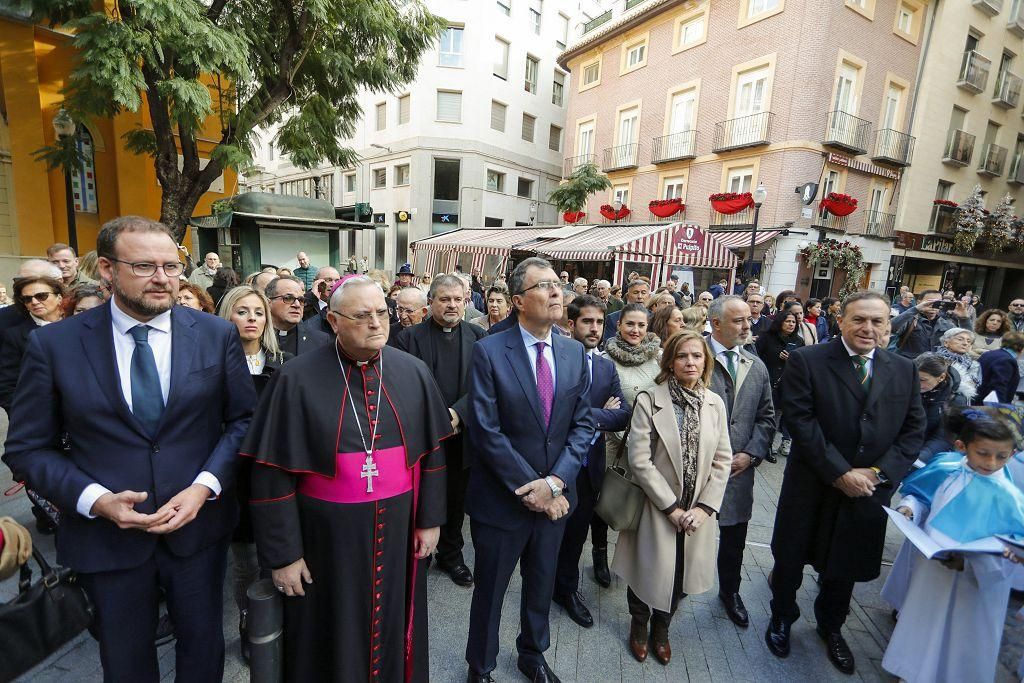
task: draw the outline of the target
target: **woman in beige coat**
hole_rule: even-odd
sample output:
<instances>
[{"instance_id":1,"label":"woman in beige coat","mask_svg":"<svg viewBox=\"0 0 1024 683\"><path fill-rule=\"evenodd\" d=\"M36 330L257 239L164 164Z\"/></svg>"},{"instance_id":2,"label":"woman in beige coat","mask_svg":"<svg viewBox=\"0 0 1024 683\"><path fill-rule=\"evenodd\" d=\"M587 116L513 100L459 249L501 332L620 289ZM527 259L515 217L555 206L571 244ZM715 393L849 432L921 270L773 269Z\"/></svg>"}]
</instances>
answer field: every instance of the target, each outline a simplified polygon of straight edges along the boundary
<instances>
[{"instance_id":1,"label":"woman in beige coat","mask_svg":"<svg viewBox=\"0 0 1024 683\"><path fill-rule=\"evenodd\" d=\"M620 532L611 569L628 583L627 600L632 618L628 643L636 660L643 662L648 655L648 627L656 659L666 665L672 657L667 628L682 596L707 592L714 584L717 550L717 523L714 517L721 504L729 475L732 456L725 405L719 396L707 389L713 368L712 355L701 335L694 330L682 330L667 341L661 361L661 372L653 389L640 394L633 412L628 439L628 460L632 477L647 494L637 530Z\"/></svg>"}]
</instances>

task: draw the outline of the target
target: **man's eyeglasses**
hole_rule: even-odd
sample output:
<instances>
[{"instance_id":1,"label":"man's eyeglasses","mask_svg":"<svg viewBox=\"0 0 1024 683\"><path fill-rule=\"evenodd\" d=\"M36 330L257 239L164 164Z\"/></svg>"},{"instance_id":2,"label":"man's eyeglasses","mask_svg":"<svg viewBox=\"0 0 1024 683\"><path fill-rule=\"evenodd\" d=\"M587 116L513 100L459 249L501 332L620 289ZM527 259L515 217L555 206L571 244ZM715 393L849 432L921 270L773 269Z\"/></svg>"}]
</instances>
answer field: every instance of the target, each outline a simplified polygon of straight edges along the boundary
<instances>
[{"instance_id":1,"label":"man's eyeglasses","mask_svg":"<svg viewBox=\"0 0 1024 683\"><path fill-rule=\"evenodd\" d=\"M537 288L543 291L549 291L556 288L560 289L562 282L555 280L542 280L529 287L522 290L523 294L533 289Z\"/></svg>"},{"instance_id":2,"label":"man's eyeglasses","mask_svg":"<svg viewBox=\"0 0 1024 683\"><path fill-rule=\"evenodd\" d=\"M130 262L114 258L108 257L108 260L129 265L133 274L138 277L152 277L160 267L168 278L175 278L182 274L184 270L184 265L180 262L171 262L159 265L153 263L139 262Z\"/></svg>"},{"instance_id":3,"label":"man's eyeglasses","mask_svg":"<svg viewBox=\"0 0 1024 683\"><path fill-rule=\"evenodd\" d=\"M33 295L24 295L18 298L22 304L27 306L34 300L37 302L42 303L48 300L53 294L52 292L40 292Z\"/></svg>"},{"instance_id":4,"label":"man's eyeglasses","mask_svg":"<svg viewBox=\"0 0 1024 683\"><path fill-rule=\"evenodd\" d=\"M413 308L408 308L401 306L396 306L396 312L400 315L411 315L415 313L419 309Z\"/></svg>"},{"instance_id":5,"label":"man's eyeglasses","mask_svg":"<svg viewBox=\"0 0 1024 683\"><path fill-rule=\"evenodd\" d=\"M290 294L285 294L272 297L268 297L271 301L276 300L282 300L285 304L290 306L297 302L302 303L303 299L301 297Z\"/></svg>"},{"instance_id":6,"label":"man's eyeglasses","mask_svg":"<svg viewBox=\"0 0 1024 683\"><path fill-rule=\"evenodd\" d=\"M386 322L389 318L389 310L386 308L375 311L363 312L352 315L345 314L338 311L332 311L337 315L354 321L359 325L369 325L372 318L373 319Z\"/></svg>"}]
</instances>

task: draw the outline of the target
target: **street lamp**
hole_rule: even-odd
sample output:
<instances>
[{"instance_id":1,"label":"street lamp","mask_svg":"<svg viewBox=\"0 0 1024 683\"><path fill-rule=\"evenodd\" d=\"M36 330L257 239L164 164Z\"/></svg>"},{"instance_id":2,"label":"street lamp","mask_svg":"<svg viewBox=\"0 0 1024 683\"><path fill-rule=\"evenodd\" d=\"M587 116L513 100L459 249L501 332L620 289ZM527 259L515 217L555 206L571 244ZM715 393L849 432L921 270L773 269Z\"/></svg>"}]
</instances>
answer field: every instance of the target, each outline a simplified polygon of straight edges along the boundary
<instances>
[{"instance_id":1,"label":"street lamp","mask_svg":"<svg viewBox=\"0 0 1024 683\"><path fill-rule=\"evenodd\" d=\"M762 182L757 187L752 193L755 210L753 221L753 227L751 233L751 240L746 269L749 278L753 278L754 274L754 254L759 217L759 211L763 203L766 201L768 193Z\"/></svg>"},{"instance_id":2,"label":"street lamp","mask_svg":"<svg viewBox=\"0 0 1024 683\"><path fill-rule=\"evenodd\" d=\"M613 208L615 213L615 217L613 220L614 223L617 223L619 219L619 214L622 208L623 204L620 199L616 199L613 204Z\"/></svg>"},{"instance_id":3,"label":"street lamp","mask_svg":"<svg viewBox=\"0 0 1024 683\"><path fill-rule=\"evenodd\" d=\"M71 169L64 167L66 203L68 230L68 243L77 255L78 252L76 217L72 185ZM74 138L76 131L76 124L65 108L61 107L52 122L54 131L58 139L63 140L71 138L70 144L75 144Z\"/></svg>"}]
</instances>

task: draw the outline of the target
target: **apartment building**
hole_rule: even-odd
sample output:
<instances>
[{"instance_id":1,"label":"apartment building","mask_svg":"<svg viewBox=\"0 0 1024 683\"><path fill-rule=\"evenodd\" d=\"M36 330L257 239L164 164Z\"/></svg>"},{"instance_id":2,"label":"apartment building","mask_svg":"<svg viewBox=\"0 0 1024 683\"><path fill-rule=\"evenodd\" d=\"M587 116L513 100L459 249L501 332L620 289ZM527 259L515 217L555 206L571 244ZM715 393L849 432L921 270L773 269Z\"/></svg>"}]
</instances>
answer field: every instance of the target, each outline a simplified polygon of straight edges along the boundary
<instances>
[{"instance_id":1,"label":"apartment building","mask_svg":"<svg viewBox=\"0 0 1024 683\"><path fill-rule=\"evenodd\" d=\"M794 288L802 295L821 296L836 292L846 277L827 266L811 269L798 251L824 233L860 245L869 268L862 284L879 288L886 286L898 208L898 182L914 160L915 140L910 130L911 106L929 7L924 0L851 0L823 3L810 0L625 0L589 23L558 60L573 75L566 123L564 177L582 162L595 161L614 183L608 195L592 197L586 213L596 217L600 206L618 201L631 209L631 221L657 220L647 210L650 200L682 197L686 207L681 220L707 228L744 260L755 236L754 270L772 291ZM708 198L715 192L750 192L763 184L768 197L760 208L757 235L752 235L754 207L729 216L713 211ZM818 201L833 191L857 198L858 210L846 217L820 214ZM820 187L811 197L801 193L812 182Z\"/></svg>"},{"instance_id":2,"label":"apartment building","mask_svg":"<svg viewBox=\"0 0 1024 683\"><path fill-rule=\"evenodd\" d=\"M411 241L461 227L526 225L557 220L554 208L545 199L560 180L569 76L555 61L576 29L582 11L599 3L571 0L427 0L428 10L450 21L434 50L423 55L416 78L401 93L364 93L360 98L363 115L352 138L344 142L359 153L363 161L354 168L323 167L311 173L296 169L274 149L275 129L262 136L258 171L247 178L249 189L325 198L338 207L339 218L372 220L378 228L343 237L340 256L367 255L376 267L393 270L408 260Z\"/></svg>"},{"instance_id":3,"label":"apartment building","mask_svg":"<svg viewBox=\"0 0 1024 683\"><path fill-rule=\"evenodd\" d=\"M1022 120L1021 91L1024 68L1024 3L1020 0L946 0L936 3L924 29L930 47L924 51L912 127L918 139L914 162L901 179L896 246L892 260L891 281L909 285L916 291L930 287L977 291L985 304L1005 306L1010 297L1020 294L1024 285L1024 261L1019 253L992 254L982 243L970 253L957 253L952 242L954 206L944 202L961 203L980 184L989 210L1007 195L1018 201L1024 197L1024 124Z\"/></svg>"}]
</instances>

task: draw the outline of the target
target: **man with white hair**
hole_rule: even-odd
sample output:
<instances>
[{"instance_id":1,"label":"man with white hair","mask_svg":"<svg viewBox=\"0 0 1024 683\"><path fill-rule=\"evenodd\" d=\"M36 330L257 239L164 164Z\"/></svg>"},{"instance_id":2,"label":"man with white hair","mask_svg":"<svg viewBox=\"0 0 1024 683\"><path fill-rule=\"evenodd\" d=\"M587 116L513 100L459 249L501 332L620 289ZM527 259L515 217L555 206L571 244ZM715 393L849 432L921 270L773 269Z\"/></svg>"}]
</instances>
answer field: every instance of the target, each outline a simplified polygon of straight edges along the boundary
<instances>
[{"instance_id":1,"label":"man with white hair","mask_svg":"<svg viewBox=\"0 0 1024 683\"><path fill-rule=\"evenodd\" d=\"M463 320L468 322L484 315L481 309L485 308L481 300L480 309L476 309L475 304L466 305ZM474 294L471 285L471 281L469 277L462 273L457 272L453 275L458 278L464 283L465 289L465 297L467 302L472 302Z\"/></svg>"},{"instance_id":2,"label":"man with white hair","mask_svg":"<svg viewBox=\"0 0 1024 683\"><path fill-rule=\"evenodd\" d=\"M221 261L219 255L215 252L210 252L205 255L204 264L194 269L187 281L197 286L204 291L213 285L213 280L216 273L217 269L221 267Z\"/></svg>"},{"instance_id":3,"label":"man with white hair","mask_svg":"<svg viewBox=\"0 0 1024 683\"><path fill-rule=\"evenodd\" d=\"M251 510L260 563L284 597L284 681L322 680L325 672L344 672L344 680L425 681L429 678L425 560L435 548L445 519L446 467L441 442L453 433L445 401L425 363L411 355L386 347L389 313L379 284L366 276L345 276L328 297L328 318L336 339L289 361L271 378L240 453L253 459Z\"/></svg>"},{"instance_id":4,"label":"man with white hair","mask_svg":"<svg viewBox=\"0 0 1024 683\"><path fill-rule=\"evenodd\" d=\"M582 295L588 293L589 284L587 279L582 277L577 277L573 283L573 291L578 295Z\"/></svg>"},{"instance_id":5,"label":"man with white hair","mask_svg":"<svg viewBox=\"0 0 1024 683\"><path fill-rule=\"evenodd\" d=\"M596 295L607 306L606 311L608 315L620 311L625 305L623 300L617 297L611 296L611 284L608 280L602 279L597 282L596 291Z\"/></svg>"},{"instance_id":6,"label":"man with white hair","mask_svg":"<svg viewBox=\"0 0 1024 683\"><path fill-rule=\"evenodd\" d=\"M398 320L397 324L392 323L388 341L388 345L399 349L398 339L404 331L422 322L428 312L427 293L415 285L401 289L396 298L395 307Z\"/></svg>"}]
</instances>

